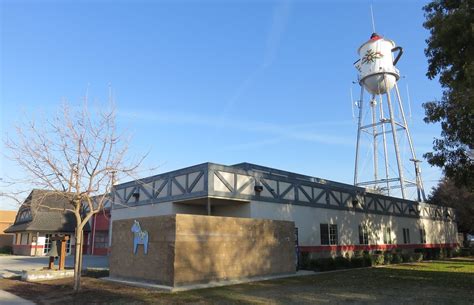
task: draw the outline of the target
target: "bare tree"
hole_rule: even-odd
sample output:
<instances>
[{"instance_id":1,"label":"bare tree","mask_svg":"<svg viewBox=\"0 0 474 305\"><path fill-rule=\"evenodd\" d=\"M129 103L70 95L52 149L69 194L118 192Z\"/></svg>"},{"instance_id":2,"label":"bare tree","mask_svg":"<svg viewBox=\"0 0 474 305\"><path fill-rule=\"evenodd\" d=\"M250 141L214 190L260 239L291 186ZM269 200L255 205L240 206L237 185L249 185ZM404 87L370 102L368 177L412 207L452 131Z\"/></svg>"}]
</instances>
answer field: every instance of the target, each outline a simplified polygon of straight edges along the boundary
<instances>
[{"instance_id":1,"label":"bare tree","mask_svg":"<svg viewBox=\"0 0 474 305\"><path fill-rule=\"evenodd\" d=\"M22 184L30 187L49 190L48 194L67 198L68 205L59 208L55 207L48 207L46 199L43 207L73 213L76 221L76 241L74 267L74 290L79 292L81 285L81 275L83 236L84 228L93 215L102 210L109 199L116 175L123 176L132 174L142 162L144 157L134 160L128 159L126 155L128 150L128 140L117 133L116 124L115 108L111 106L92 112L88 112L87 101L81 109L76 111L65 103L56 116L39 121L30 120L24 125L16 127L15 137L7 137L5 143L10 152L9 156L19 167L25 175L21 180Z\"/></svg>"}]
</instances>

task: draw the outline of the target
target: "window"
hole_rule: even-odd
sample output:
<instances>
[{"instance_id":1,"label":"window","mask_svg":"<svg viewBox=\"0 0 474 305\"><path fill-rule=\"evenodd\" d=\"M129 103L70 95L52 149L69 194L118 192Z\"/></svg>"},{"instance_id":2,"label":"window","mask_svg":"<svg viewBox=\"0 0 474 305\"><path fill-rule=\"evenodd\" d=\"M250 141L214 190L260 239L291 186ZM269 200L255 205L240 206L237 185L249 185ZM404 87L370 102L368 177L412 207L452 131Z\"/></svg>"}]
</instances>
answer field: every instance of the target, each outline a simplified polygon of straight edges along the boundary
<instances>
[{"instance_id":1,"label":"window","mask_svg":"<svg viewBox=\"0 0 474 305\"><path fill-rule=\"evenodd\" d=\"M28 241L29 233L21 233L21 245L27 245L28 243Z\"/></svg>"},{"instance_id":2,"label":"window","mask_svg":"<svg viewBox=\"0 0 474 305\"><path fill-rule=\"evenodd\" d=\"M335 224L330 224L329 226L330 230L330 234L329 235L330 239L330 243L331 245L335 245L338 244L338 238L337 225Z\"/></svg>"},{"instance_id":3,"label":"window","mask_svg":"<svg viewBox=\"0 0 474 305\"><path fill-rule=\"evenodd\" d=\"M424 228L420 228L420 243L425 244L426 244L426 230Z\"/></svg>"},{"instance_id":4,"label":"window","mask_svg":"<svg viewBox=\"0 0 474 305\"><path fill-rule=\"evenodd\" d=\"M95 234L95 238L94 242L95 244L95 248L108 248L108 232L106 231L97 231Z\"/></svg>"},{"instance_id":5,"label":"window","mask_svg":"<svg viewBox=\"0 0 474 305\"><path fill-rule=\"evenodd\" d=\"M370 244L369 243L368 230L367 226L363 225L359 225L359 244L366 245Z\"/></svg>"},{"instance_id":6,"label":"window","mask_svg":"<svg viewBox=\"0 0 474 305\"><path fill-rule=\"evenodd\" d=\"M404 243L406 244L410 244L410 238L409 229L407 228L403 228L403 235Z\"/></svg>"},{"instance_id":7,"label":"window","mask_svg":"<svg viewBox=\"0 0 474 305\"><path fill-rule=\"evenodd\" d=\"M384 231L384 244L392 244L391 232L391 228L390 227L386 227Z\"/></svg>"},{"instance_id":8,"label":"window","mask_svg":"<svg viewBox=\"0 0 474 305\"><path fill-rule=\"evenodd\" d=\"M337 225L335 224L320 224L321 244L324 245L336 245L338 242L338 238Z\"/></svg>"},{"instance_id":9,"label":"window","mask_svg":"<svg viewBox=\"0 0 474 305\"><path fill-rule=\"evenodd\" d=\"M45 241L43 253L46 254L51 250L51 242L52 244L51 238L52 234L46 234L45 237Z\"/></svg>"},{"instance_id":10,"label":"window","mask_svg":"<svg viewBox=\"0 0 474 305\"><path fill-rule=\"evenodd\" d=\"M31 213L29 209L24 210L20 211L17 217L16 222L24 222L29 221L33 218L31 218Z\"/></svg>"},{"instance_id":11,"label":"window","mask_svg":"<svg viewBox=\"0 0 474 305\"><path fill-rule=\"evenodd\" d=\"M70 238L66 241L66 254L70 254L71 252L71 235L64 235L67 236Z\"/></svg>"}]
</instances>

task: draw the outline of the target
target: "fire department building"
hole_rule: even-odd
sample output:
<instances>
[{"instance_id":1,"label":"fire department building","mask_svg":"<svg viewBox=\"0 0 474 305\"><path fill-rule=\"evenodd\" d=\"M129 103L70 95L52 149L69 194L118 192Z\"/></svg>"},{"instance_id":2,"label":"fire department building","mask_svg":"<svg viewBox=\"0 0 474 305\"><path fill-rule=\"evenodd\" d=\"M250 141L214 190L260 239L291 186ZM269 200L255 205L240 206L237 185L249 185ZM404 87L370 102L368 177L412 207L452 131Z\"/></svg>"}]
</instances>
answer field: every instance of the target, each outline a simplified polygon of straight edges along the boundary
<instances>
[{"instance_id":1,"label":"fire department building","mask_svg":"<svg viewBox=\"0 0 474 305\"><path fill-rule=\"evenodd\" d=\"M51 250L51 237L58 234L70 236L67 244L66 254L70 255L75 246L75 231L76 221L73 213L64 211L65 208L70 207L68 201L64 196L60 196L51 191L34 189L25 200L17 212L14 223L5 230L6 233L13 233L13 253L18 255L37 256L45 256ZM109 229L110 209L108 206L103 211L95 215L91 219L84 229L84 235L85 243L83 249L83 254L100 255L108 255L109 249Z\"/></svg>"},{"instance_id":2,"label":"fire department building","mask_svg":"<svg viewBox=\"0 0 474 305\"><path fill-rule=\"evenodd\" d=\"M65 198L50 191L34 189L29 195L20 207L18 211L13 225L6 229L5 232L14 234L13 245L13 253L17 255L38 256L43 256L47 254L51 248L51 237L56 234L62 234L70 237L67 243L66 253L69 255L75 243L74 233L75 231L75 217L73 213L61 211L69 205Z\"/></svg>"},{"instance_id":3,"label":"fire department building","mask_svg":"<svg viewBox=\"0 0 474 305\"><path fill-rule=\"evenodd\" d=\"M244 163L228 166L210 163L205 163L117 185L115 187L111 217L111 227L117 221L139 219L145 217L181 214L189 214L289 221L294 222L297 234L297 241L300 251L309 253L313 256L323 256L350 253L357 250L375 250L433 248L451 248L457 246L457 227L452 209L368 192L363 188L252 164Z\"/></svg>"}]
</instances>

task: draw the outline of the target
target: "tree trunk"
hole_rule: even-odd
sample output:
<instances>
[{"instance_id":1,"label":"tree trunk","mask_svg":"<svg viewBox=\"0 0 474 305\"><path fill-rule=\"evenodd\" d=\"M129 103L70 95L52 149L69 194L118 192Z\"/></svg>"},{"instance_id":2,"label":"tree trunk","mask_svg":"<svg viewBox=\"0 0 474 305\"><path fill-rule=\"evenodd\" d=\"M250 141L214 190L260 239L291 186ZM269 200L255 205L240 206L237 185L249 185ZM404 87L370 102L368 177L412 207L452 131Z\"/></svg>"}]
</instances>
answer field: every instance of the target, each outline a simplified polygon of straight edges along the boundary
<instances>
[{"instance_id":1,"label":"tree trunk","mask_svg":"<svg viewBox=\"0 0 474 305\"><path fill-rule=\"evenodd\" d=\"M79 291L81 287L81 263L82 255L81 257L82 241L82 227L78 227L77 229L76 227L76 242L75 246L74 267L74 286L73 288L75 292Z\"/></svg>"}]
</instances>

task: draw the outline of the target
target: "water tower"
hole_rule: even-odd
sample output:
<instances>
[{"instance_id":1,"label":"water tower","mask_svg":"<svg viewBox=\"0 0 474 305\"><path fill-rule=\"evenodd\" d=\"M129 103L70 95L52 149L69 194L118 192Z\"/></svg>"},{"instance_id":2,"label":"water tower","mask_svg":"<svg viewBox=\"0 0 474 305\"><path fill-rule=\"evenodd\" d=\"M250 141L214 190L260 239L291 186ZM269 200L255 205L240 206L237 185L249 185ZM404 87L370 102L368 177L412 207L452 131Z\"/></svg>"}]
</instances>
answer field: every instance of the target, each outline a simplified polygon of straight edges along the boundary
<instances>
[{"instance_id":1,"label":"water tower","mask_svg":"<svg viewBox=\"0 0 474 305\"><path fill-rule=\"evenodd\" d=\"M396 66L403 52L402 47L396 46L393 41L373 33L368 41L363 44L358 50L359 58L354 64L358 72L358 81L361 88L360 98L356 105L359 109L354 178L354 185L376 190L388 195L395 189L400 189L402 198L407 199L406 187L416 187L418 201L426 201L419 165L419 161L416 157L405 114L397 82L401 76ZM370 149L367 155L371 160L373 172L367 181L360 181L361 136L366 136ZM405 174L411 171L407 167L400 150L399 141L399 136L406 136L410 153L410 160L413 164L414 174L412 180L407 179ZM380 176L379 169L380 162L385 166ZM364 101L364 92L369 93L369 98ZM392 138L393 146L387 142L392 142L387 138ZM384 157L381 162L378 157ZM396 170L393 164L396 163Z\"/></svg>"}]
</instances>

